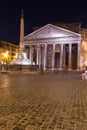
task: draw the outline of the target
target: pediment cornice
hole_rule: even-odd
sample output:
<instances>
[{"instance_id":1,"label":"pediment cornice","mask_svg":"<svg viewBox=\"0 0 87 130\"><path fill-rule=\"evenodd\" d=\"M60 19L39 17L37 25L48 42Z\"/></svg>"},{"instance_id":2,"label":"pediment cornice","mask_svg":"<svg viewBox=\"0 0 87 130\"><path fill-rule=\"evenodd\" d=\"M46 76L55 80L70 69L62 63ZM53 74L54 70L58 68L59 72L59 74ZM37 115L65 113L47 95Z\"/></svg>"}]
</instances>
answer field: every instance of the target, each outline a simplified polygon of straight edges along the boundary
<instances>
[{"instance_id":1,"label":"pediment cornice","mask_svg":"<svg viewBox=\"0 0 87 130\"><path fill-rule=\"evenodd\" d=\"M81 37L81 35L77 33L67 30L63 28L58 27L51 24L48 24L44 26L30 34L24 37L25 41L27 38L27 40L36 39L41 39L44 38L42 39L51 38L57 38L70 37Z\"/></svg>"},{"instance_id":2,"label":"pediment cornice","mask_svg":"<svg viewBox=\"0 0 87 130\"><path fill-rule=\"evenodd\" d=\"M53 44L65 44L76 43L80 43L81 42L81 38L77 37L65 37L63 38L51 38L41 39L43 38L39 39L35 39L27 40L26 38L25 43L25 45L29 44L27 45L34 44L50 44L48 43Z\"/></svg>"}]
</instances>

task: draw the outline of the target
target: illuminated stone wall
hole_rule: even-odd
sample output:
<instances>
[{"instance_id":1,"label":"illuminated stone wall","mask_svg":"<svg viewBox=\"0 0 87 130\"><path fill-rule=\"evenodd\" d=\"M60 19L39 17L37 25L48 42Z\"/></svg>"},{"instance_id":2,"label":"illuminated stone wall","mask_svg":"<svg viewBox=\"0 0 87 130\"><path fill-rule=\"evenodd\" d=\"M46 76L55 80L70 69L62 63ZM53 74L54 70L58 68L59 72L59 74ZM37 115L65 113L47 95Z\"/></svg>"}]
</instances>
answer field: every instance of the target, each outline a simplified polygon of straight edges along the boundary
<instances>
[{"instance_id":1,"label":"illuminated stone wall","mask_svg":"<svg viewBox=\"0 0 87 130\"><path fill-rule=\"evenodd\" d=\"M87 65L87 29L83 28L80 28L79 34L80 33L83 37L82 43L81 46L81 52L80 61L81 67L86 67Z\"/></svg>"}]
</instances>

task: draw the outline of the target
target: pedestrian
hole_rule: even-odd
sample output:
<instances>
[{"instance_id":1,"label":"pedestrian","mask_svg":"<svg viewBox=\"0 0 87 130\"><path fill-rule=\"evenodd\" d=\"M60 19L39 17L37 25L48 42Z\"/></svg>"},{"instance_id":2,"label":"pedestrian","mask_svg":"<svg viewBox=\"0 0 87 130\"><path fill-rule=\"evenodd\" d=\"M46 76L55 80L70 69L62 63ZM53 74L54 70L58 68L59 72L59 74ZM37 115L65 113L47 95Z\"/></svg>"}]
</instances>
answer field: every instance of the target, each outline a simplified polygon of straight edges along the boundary
<instances>
[{"instance_id":1,"label":"pedestrian","mask_svg":"<svg viewBox=\"0 0 87 130\"><path fill-rule=\"evenodd\" d=\"M82 71L82 75L80 76L82 76L82 80L85 80L85 71Z\"/></svg>"},{"instance_id":2,"label":"pedestrian","mask_svg":"<svg viewBox=\"0 0 87 130\"><path fill-rule=\"evenodd\" d=\"M65 75L67 72L67 66L65 66L64 69Z\"/></svg>"}]
</instances>

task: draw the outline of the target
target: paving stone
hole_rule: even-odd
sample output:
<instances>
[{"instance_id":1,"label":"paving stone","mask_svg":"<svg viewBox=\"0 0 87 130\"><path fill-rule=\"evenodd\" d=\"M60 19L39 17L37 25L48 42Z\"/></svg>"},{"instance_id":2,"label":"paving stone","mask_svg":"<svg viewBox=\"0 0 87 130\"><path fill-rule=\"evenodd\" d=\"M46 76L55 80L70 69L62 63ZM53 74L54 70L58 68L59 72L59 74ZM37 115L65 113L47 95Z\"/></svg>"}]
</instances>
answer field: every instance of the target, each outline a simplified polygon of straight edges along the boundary
<instances>
[{"instance_id":1,"label":"paving stone","mask_svg":"<svg viewBox=\"0 0 87 130\"><path fill-rule=\"evenodd\" d=\"M80 73L69 72L65 77L62 73L58 74L52 73L54 74L33 75L20 74L12 73L7 75L3 74L5 75L0 74L0 130L86 130L87 128L87 86L86 81L84 82L81 80Z\"/></svg>"}]
</instances>

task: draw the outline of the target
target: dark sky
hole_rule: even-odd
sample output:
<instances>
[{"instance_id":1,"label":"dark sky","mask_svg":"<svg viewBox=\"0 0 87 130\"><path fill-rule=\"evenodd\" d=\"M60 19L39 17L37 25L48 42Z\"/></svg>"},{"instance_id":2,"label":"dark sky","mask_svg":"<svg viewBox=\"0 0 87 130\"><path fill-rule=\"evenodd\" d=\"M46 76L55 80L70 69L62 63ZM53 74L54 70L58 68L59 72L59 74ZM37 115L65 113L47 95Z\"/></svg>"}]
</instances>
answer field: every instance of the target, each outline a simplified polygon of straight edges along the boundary
<instances>
[{"instance_id":1,"label":"dark sky","mask_svg":"<svg viewBox=\"0 0 87 130\"><path fill-rule=\"evenodd\" d=\"M0 0L0 40L4 40L9 42L18 43L19 43L20 29L20 23L21 11L23 8L24 12L25 32L25 35L27 35L32 32L32 27L37 26L43 26L49 23L60 22L80 22L82 23L82 27L87 28L87 4L80 0L79 1L73 0L37 0Z\"/></svg>"}]
</instances>

